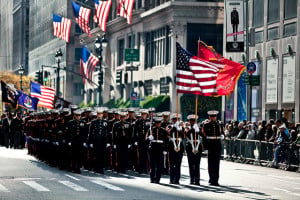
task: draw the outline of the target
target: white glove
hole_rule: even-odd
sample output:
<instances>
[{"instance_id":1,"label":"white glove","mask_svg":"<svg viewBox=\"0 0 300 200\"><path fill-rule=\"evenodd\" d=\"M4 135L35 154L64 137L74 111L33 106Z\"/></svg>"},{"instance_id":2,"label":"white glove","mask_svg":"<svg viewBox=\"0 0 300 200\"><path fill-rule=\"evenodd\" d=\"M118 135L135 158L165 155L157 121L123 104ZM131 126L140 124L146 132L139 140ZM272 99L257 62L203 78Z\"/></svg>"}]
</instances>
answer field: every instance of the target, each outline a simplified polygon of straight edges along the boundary
<instances>
[{"instance_id":1,"label":"white glove","mask_svg":"<svg viewBox=\"0 0 300 200\"><path fill-rule=\"evenodd\" d=\"M56 142L56 145L59 146L59 142Z\"/></svg>"},{"instance_id":2,"label":"white glove","mask_svg":"<svg viewBox=\"0 0 300 200\"><path fill-rule=\"evenodd\" d=\"M193 127L195 131L195 132L199 132L200 131L198 125L196 124L194 124Z\"/></svg>"},{"instance_id":3,"label":"white glove","mask_svg":"<svg viewBox=\"0 0 300 200\"><path fill-rule=\"evenodd\" d=\"M108 142L106 145L107 148L111 146Z\"/></svg>"},{"instance_id":4,"label":"white glove","mask_svg":"<svg viewBox=\"0 0 300 200\"><path fill-rule=\"evenodd\" d=\"M151 135L148 137L151 142L154 138L153 135Z\"/></svg>"},{"instance_id":5,"label":"white glove","mask_svg":"<svg viewBox=\"0 0 300 200\"><path fill-rule=\"evenodd\" d=\"M165 151L163 151L163 155L167 155L167 152Z\"/></svg>"},{"instance_id":6,"label":"white glove","mask_svg":"<svg viewBox=\"0 0 300 200\"><path fill-rule=\"evenodd\" d=\"M221 139L224 140L224 138L225 138L223 134L221 134Z\"/></svg>"},{"instance_id":7,"label":"white glove","mask_svg":"<svg viewBox=\"0 0 300 200\"><path fill-rule=\"evenodd\" d=\"M113 145L113 148L116 149L116 145Z\"/></svg>"},{"instance_id":8,"label":"white glove","mask_svg":"<svg viewBox=\"0 0 300 200\"><path fill-rule=\"evenodd\" d=\"M128 147L128 149L132 146L129 144Z\"/></svg>"},{"instance_id":9,"label":"white glove","mask_svg":"<svg viewBox=\"0 0 300 200\"><path fill-rule=\"evenodd\" d=\"M93 148L93 144L90 144L90 148Z\"/></svg>"},{"instance_id":10,"label":"white glove","mask_svg":"<svg viewBox=\"0 0 300 200\"><path fill-rule=\"evenodd\" d=\"M138 146L138 142L135 142L134 145L137 146Z\"/></svg>"},{"instance_id":11,"label":"white glove","mask_svg":"<svg viewBox=\"0 0 300 200\"><path fill-rule=\"evenodd\" d=\"M68 145L71 146L71 142L69 142Z\"/></svg>"},{"instance_id":12,"label":"white glove","mask_svg":"<svg viewBox=\"0 0 300 200\"><path fill-rule=\"evenodd\" d=\"M175 126L176 128L180 127L180 122L178 121L176 121Z\"/></svg>"},{"instance_id":13,"label":"white glove","mask_svg":"<svg viewBox=\"0 0 300 200\"><path fill-rule=\"evenodd\" d=\"M85 143L83 143L83 146L87 148L87 144Z\"/></svg>"}]
</instances>

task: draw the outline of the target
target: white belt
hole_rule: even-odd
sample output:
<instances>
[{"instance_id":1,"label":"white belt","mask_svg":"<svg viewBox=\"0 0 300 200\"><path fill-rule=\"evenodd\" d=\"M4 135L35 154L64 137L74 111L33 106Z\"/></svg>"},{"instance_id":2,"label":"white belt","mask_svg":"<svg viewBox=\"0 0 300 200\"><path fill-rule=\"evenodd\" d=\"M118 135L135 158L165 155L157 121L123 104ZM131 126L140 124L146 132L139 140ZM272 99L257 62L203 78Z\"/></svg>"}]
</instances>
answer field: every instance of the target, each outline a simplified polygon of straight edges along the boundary
<instances>
[{"instance_id":1,"label":"white belt","mask_svg":"<svg viewBox=\"0 0 300 200\"><path fill-rule=\"evenodd\" d=\"M223 137L219 136L207 136L206 139L221 139Z\"/></svg>"},{"instance_id":2,"label":"white belt","mask_svg":"<svg viewBox=\"0 0 300 200\"><path fill-rule=\"evenodd\" d=\"M154 140L151 142L158 143L163 143L163 140Z\"/></svg>"}]
</instances>

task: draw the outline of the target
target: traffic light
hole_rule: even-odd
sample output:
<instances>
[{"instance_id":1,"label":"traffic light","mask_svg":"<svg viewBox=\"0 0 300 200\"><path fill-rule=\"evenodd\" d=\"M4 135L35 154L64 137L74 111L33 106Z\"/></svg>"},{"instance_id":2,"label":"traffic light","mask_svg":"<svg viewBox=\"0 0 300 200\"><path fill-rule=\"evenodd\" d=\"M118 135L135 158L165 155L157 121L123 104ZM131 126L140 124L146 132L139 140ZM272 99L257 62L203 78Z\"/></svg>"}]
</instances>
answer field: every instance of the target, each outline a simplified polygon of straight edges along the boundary
<instances>
[{"instance_id":1,"label":"traffic light","mask_svg":"<svg viewBox=\"0 0 300 200\"><path fill-rule=\"evenodd\" d=\"M122 71L117 71L116 76L116 83L119 85L123 84L122 83Z\"/></svg>"},{"instance_id":2,"label":"traffic light","mask_svg":"<svg viewBox=\"0 0 300 200\"><path fill-rule=\"evenodd\" d=\"M124 75L124 83L127 84L128 84L128 75L127 71Z\"/></svg>"},{"instance_id":3,"label":"traffic light","mask_svg":"<svg viewBox=\"0 0 300 200\"><path fill-rule=\"evenodd\" d=\"M41 84L43 84L43 75L41 71L37 71L36 73L35 71L35 81Z\"/></svg>"},{"instance_id":4,"label":"traffic light","mask_svg":"<svg viewBox=\"0 0 300 200\"><path fill-rule=\"evenodd\" d=\"M44 82L47 82L48 77L50 74L50 72L46 71L44 71Z\"/></svg>"},{"instance_id":5,"label":"traffic light","mask_svg":"<svg viewBox=\"0 0 300 200\"><path fill-rule=\"evenodd\" d=\"M99 86L103 84L103 71L100 71L98 75L98 84Z\"/></svg>"}]
</instances>

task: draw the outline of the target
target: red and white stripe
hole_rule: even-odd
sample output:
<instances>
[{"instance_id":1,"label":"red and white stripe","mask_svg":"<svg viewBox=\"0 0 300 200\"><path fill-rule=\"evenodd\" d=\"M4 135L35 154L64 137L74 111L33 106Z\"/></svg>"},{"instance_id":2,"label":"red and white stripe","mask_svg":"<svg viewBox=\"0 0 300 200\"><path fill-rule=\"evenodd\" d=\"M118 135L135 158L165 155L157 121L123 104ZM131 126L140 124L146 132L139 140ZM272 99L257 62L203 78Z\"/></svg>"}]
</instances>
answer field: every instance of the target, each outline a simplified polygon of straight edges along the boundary
<instances>
[{"instance_id":1,"label":"red and white stripe","mask_svg":"<svg viewBox=\"0 0 300 200\"><path fill-rule=\"evenodd\" d=\"M94 21L98 24L102 31L106 32L106 23L109 12L110 6L111 8L112 1L110 0L108 1L99 1L99 4L97 4L95 3L96 12L94 17Z\"/></svg>"},{"instance_id":2,"label":"red and white stripe","mask_svg":"<svg viewBox=\"0 0 300 200\"><path fill-rule=\"evenodd\" d=\"M89 58L87 62L88 63L84 63L82 59L80 61L80 74L88 78L89 80L87 81L91 84L92 84L93 74L94 70L97 65L99 61L99 60L96 56L91 53ZM86 83L86 81L84 78L84 83Z\"/></svg>"},{"instance_id":3,"label":"red and white stripe","mask_svg":"<svg viewBox=\"0 0 300 200\"><path fill-rule=\"evenodd\" d=\"M43 86L41 84L40 89L41 87L41 94L35 93L31 93L31 96L39 99L38 104L38 106L45 107L52 109L54 108L54 104L55 90L49 87Z\"/></svg>"},{"instance_id":4,"label":"red and white stripe","mask_svg":"<svg viewBox=\"0 0 300 200\"><path fill-rule=\"evenodd\" d=\"M119 5L118 12L119 16L123 17L127 19L127 23L130 24L131 24L132 11L133 9L134 0L119 0Z\"/></svg>"},{"instance_id":5,"label":"red and white stripe","mask_svg":"<svg viewBox=\"0 0 300 200\"><path fill-rule=\"evenodd\" d=\"M88 34L91 38L89 23L89 18L91 11L91 10L87 8L82 7L80 8L79 17L74 19L76 20L76 21L79 26L84 32L88 33Z\"/></svg>"},{"instance_id":6,"label":"red and white stripe","mask_svg":"<svg viewBox=\"0 0 300 200\"><path fill-rule=\"evenodd\" d=\"M176 88L178 93L189 93L201 95L206 96L216 95L217 94L216 83L217 76L219 72L220 68L220 65L216 65L210 62L205 61L200 59L195 56L190 59L189 63L190 69L189 71L185 70L181 70L177 69L176 72Z\"/></svg>"},{"instance_id":7,"label":"red and white stripe","mask_svg":"<svg viewBox=\"0 0 300 200\"><path fill-rule=\"evenodd\" d=\"M66 18L62 17L62 21L60 22L53 22L53 34L59 38L60 38L66 41L67 42L69 42L69 38L71 26L71 20Z\"/></svg>"}]
</instances>

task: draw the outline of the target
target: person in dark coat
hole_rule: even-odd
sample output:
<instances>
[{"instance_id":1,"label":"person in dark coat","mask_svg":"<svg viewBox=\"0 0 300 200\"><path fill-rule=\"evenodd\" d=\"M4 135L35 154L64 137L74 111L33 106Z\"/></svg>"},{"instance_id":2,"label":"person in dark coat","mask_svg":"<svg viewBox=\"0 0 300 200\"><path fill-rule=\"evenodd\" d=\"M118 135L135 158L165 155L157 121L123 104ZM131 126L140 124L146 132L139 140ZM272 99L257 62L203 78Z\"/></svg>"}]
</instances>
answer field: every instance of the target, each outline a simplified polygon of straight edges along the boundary
<instances>
[{"instance_id":1,"label":"person in dark coat","mask_svg":"<svg viewBox=\"0 0 300 200\"><path fill-rule=\"evenodd\" d=\"M12 134L14 138L14 148L16 149L21 147L21 142L23 135L24 137L23 132L23 121L21 117L21 113L19 111L16 116L12 121L11 124L11 128Z\"/></svg>"},{"instance_id":2,"label":"person in dark coat","mask_svg":"<svg viewBox=\"0 0 300 200\"><path fill-rule=\"evenodd\" d=\"M105 150L106 146L107 128L107 121L102 118L103 116L103 110L99 108L96 112L97 112L97 119L93 120L90 125L89 130L89 141L91 146L92 144L95 150L95 172L103 174L104 172L103 170L105 162Z\"/></svg>"},{"instance_id":3,"label":"person in dark coat","mask_svg":"<svg viewBox=\"0 0 300 200\"><path fill-rule=\"evenodd\" d=\"M165 129L161 127L162 122L162 118L156 117L155 119L154 117L155 125L152 129L148 134L148 138L150 142L149 152L150 160L150 182L159 184L164 163L164 158L167 154L168 133Z\"/></svg>"},{"instance_id":4,"label":"person in dark coat","mask_svg":"<svg viewBox=\"0 0 300 200\"><path fill-rule=\"evenodd\" d=\"M84 143L86 143L86 136L88 131L85 122L81 120L81 116L82 112L80 109L74 111L74 120L70 121L67 128L68 134L70 136L70 140L69 144L71 147L71 151L72 157L71 155L72 164L72 168L73 172L78 173L80 173L81 163L82 148Z\"/></svg>"},{"instance_id":5,"label":"person in dark coat","mask_svg":"<svg viewBox=\"0 0 300 200\"><path fill-rule=\"evenodd\" d=\"M222 146L221 141L224 137L224 135L222 135L222 132L221 127L217 121L217 117L218 111L209 111L208 113L210 120L208 123L204 124L202 131L204 136L204 138L206 141L206 147L208 151L208 165L209 179L209 183L214 186L219 186L218 179L219 181L219 173L221 154L221 150Z\"/></svg>"},{"instance_id":6,"label":"person in dark coat","mask_svg":"<svg viewBox=\"0 0 300 200\"><path fill-rule=\"evenodd\" d=\"M186 136L187 139L186 150L188 158L190 177L190 184L196 185L200 185L200 165L202 150L202 146L201 144L202 142L200 130L196 122L198 117L195 115L190 115L189 114L188 119L190 123L190 129L187 131Z\"/></svg>"}]
</instances>

